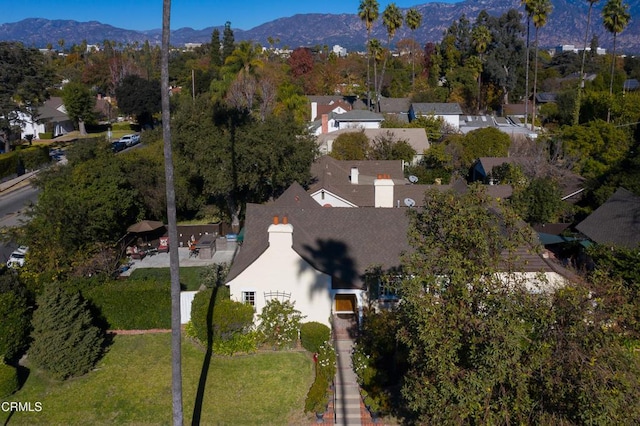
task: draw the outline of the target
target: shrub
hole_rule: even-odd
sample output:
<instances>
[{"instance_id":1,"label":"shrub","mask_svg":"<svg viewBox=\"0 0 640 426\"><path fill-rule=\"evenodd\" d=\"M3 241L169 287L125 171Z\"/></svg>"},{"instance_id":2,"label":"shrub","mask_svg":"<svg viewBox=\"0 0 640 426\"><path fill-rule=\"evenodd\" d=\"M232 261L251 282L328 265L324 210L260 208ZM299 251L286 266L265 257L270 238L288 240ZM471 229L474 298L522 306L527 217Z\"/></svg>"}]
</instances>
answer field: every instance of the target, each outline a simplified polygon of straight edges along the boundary
<instances>
[{"instance_id":1,"label":"shrub","mask_svg":"<svg viewBox=\"0 0 640 426\"><path fill-rule=\"evenodd\" d=\"M268 302L259 316L260 322L258 329L261 335L263 344L271 345L277 348L291 347L297 341L301 323L303 317L299 311L295 309L293 303L289 301L281 302L275 299Z\"/></svg>"},{"instance_id":2,"label":"shrub","mask_svg":"<svg viewBox=\"0 0 640 426\"><path fill-rule=\"evenodd\" d=\"M5 398L14 393L19 387L19 383L17 369L13 367L0 362L0 398Z\"/></svg>"},{"instance_id":3,"label":"shrub","mask_svg":"<svg viewBox=\"0 0 640 426\"><path fill-rule=\"evenodd\" d=\"M195 337L203 344L209 344L209 330L213 342L228 341L233 340L236 334L243 334L250 328L253 323L253 306L230 300L227 292L224 287L217 287L214 301L214 289L208 288L197 293L194 298L191 308L191 320Z\"/></svg>"},{"instance_id":4,"label":"shrub","mask_svg":"<svg viewBox=\"0 0 640 426\"><path fill-rule=\"evenodd\" d=\"M18 154L18 161L22 161L25 168L29 170L34 170L45 164L50 162L49 150L48 146L35 146L20 150Z\"/></svg>"},{"instance_id":5,"label":"shrub","mask_svg":"<svg viewBox=\"0 0 640 426\"><path fill-rule=\"evenodd\" d=\"M21 355L28 345L28 340L30 329L30 323L31 317L27 299L24 295L14 291L9 291L5 292L0 292L0 318L3 318L0 322L0 364L3 360L9 362L15 361Z\"/></svg>"},{"instance_id":6,"label":"shrub","mask_svg":"<svg viewBox=\"0 0 640 426\"><path fill-rule=\"evenodd\" d=\"M214 340L212 348L214 353L218 355L233 355L236 353L254 353L257 348L257 333L254 331L250 331L245 333L236 333L228 340Z\"/></svg>"},{"instance_id":7,"label":"shrub","mask_svg":"<svg viewBox=\"0 0 640 426\"><path fill-rule=\"evenodd\" d=\"M43 133L38 133L39 137L39 139L42 139L49 140L53 138L53 133L51 132L45 132Z\"/></svg>"},{"instance_id":8,"label":"shrub","mask_svg":"<svg viewBox=\"0 0 640 426\"><path fill-rule=\"evenodd\" d=\"M317 322L308 322L302 324L300 330L300 338L302 346L309 352L318 353L321 345L325 342L330 340L330 328L324 324Z\"/></svg>"},{"instance_id":9,"label":"shrub","mask_svg":"<svg viewBox=\"0 0 640 426\"><path fill-rule=\"evenodd\" d=\"M318 351L316 369L316 374L322 377L324 377L327 382L328 383L332 382L335 376L337 368L336 363L336 352L331 343L327 341L320 346Z\"/></svg>"},{"instance_id":10,"label":"shrub","mask_svg":"<svg viewBox=\"0 0 640 426\"><path fill-rule=\"evenodd\" d=\"M95 326L93 317L87 303L79 293L69 293L52 284L36 299L38 307L33 315L33 330L32 334L33 342L29 350L29 359L37 366L49 372L56 378L61 379L84 374L91 370L103 353L104 331Z\"/></svg>"},{"instance_id":11,"label":"shrub","mask_svg":"<svg viewBox=\"0 0 640 426\"><path fill-rule=\"evenodd\" d=\"M324 413L327 407L329 397L327 392L328 384L322 377L316 376L316 378L312 384L307 394L305 401L305 412L318 413Z\"/></svg>"},{"instance_id":12,"label":"shrub","mask_svg":"<svg viewBox=\"0 0 640 426\"><path fill-rule=\"evenodd\" d=\"M141 330L159 328L167 329L171 328L171 298L169 282L158 282L150 280L120 280L106 282L105 284L91 287L84 291L84 296L99 309L111 329L121 329L125 330L136 329Z\"/></svg>"}]
</instances>

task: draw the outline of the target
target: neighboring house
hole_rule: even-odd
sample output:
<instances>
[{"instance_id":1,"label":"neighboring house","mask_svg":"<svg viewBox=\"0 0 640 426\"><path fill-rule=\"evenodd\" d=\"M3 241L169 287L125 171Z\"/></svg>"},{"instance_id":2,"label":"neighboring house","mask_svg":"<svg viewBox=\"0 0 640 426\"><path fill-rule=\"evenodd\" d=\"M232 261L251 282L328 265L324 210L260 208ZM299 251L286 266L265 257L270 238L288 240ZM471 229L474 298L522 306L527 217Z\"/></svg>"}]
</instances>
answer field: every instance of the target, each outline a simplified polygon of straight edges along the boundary
<instances>
[{"instance_id":1,"label":"neighboring house","mask_svg":"<svg viewBox=\"0 0 640 426\"><path fill-rule=\"evenodd\" d=\"M538 159L534 157L480 157L473 165L470 172L470 182L480 181L486 184L494 185L499 183L491 176L494 168L506 163L518 165L522 167L526 175L540 175L543 170L547 171L547 175L554 178L557 182L562 195L562 200L574 204L580 200L585 189L585 179L582 177L570 171L552 167L547 164L543 163Z\"/></svg>"},{"instance_id":2,"label":"neighboring house","mask_svg":"<svg viewBox=\"0 0 640 426\"><path fill-rule=\"evenodd\" d=\"M21 138L26 139L27 135L33 135L33 139L39 139L39 134L44 133L51 132L54 138L65 134L74 130L74 125L67 114L62 101L61 97L53 97L45 101L43 105L37 108L37 112L34 115L35 119L23 113L18 113L21 129Z\"/></svg>"},{"instance_id":3,"label":"neighboring house","mask_svg":"<svg viewBox=\"0 0 640 426\"><path fill-rule=\"evenodd\" d=\"M334 114L334 119L337 124L337 129L355 128L372 129L376 129L380 128L380 123L385 120L383 114L362 110L353 110L342 114Z\"/></svg>"},{"instance_id":4,"label":"neighboring house","mask_svg":"<svg viewBox=\"0 0 640 426\"><path fill-rule=\"evenodd\" d=\"M330 113L340 114L344 113L353 109L352 105L348 102L342 99L332 100L327 104L319 104L316 102L311 102L311 120L309 121L314 121L320 118L325 114L329 115Z\"/></svg>"},{"instance_id":5,"label":"neighboring house","mask_svg":"<svg viewBox=\"0 0 640 426\"><path fill-rule=\"evenodd\" d=\"M318 135L317 140L319 149L322 154L329 154L332 150L334 141L339 135L350 132L363 131L372 143L378 137L390 138L395 141L406 141L416 152L413 163L418 163L424 156L424 151L428 149L430 145L424 128L381 128L379 129L345 129Z\"/></svg>"},{"instance_id":6,"label":"neighboring house","mask_svg":"<svg viewBox=\"0 0 640 426\"><path fill-rule=\"evenodd\" d=\"M576 226L576 229L588 238L593 241L600 244L611 244L630 249L637 249L640 243L640 197L623 188L618 188L616 192L603 204L594 211L585 219Z\"/></svg>"},{"instance_id":7,"label":"neighboring house","mask_svg":"<svg viewBox=\"0 0 640 426\"><path fill-rule=\"evenodd\" d=\"M380 102L380 112L385 115L393 117L397 119L401 122L409 123L409 113L411 105L411 98L381 98L379 102Z\"/></svg>"},{"instance_id":8,"label":"neighboring house","mask_svg":"<svg viewBox=\"0 0 640 426\"><path fill-rule=\"evenodd\" d=\"M401 160L385 161L361 161L337 160L329 156L324 156L315 161L311 168L312 182L307 193L320 205L327 207L379 207L386 208L414 206L422 206L424 201L424 195L427 189L435 188L443 191L452 188L459 192L467 191L467 184L461 180L449 185L425 185L412 183L404 177L403 164ZM496 185L487 188L488 194L494 198L508 198L512 192L511 185Z\"/></svg>"},{"instance_id":9,"label":"neighboring house","mask_svg":"<svg viewBox=\"0 0 640 426\"><path fill-rule=\"evenodd\" d=\"M363 110L352 110L347 112L339 114L334 112L327 114L323 114L320 119L311 123L310 129L313 134L317 135L325 134L344 129L375 129L380 128L380 124L384 119L383 115L369 111Z\"/></svg>"},{"instance_id":10,"label":"neighboring house","mask_svg":"<svg viewBox=\"0 0 640 426\"><path fill-rule=\"evenodd\" d=\"M437 118L442 118L447 123L455 129L459 129L460 123L460 116L464 113L458 103L412 103L409 112L409 120L412 121L421 116L426 117L431 116Z\"/></svg>"},{"instance_id":11,"label":"neighboring house","mask_svg":"<svg viewBox=\"0 0 640 426\"><path fill-rule=\"evenodd\" d=\"M305 321L316 321L330 326L332 314L362 315L364 307L371 304L385 307L389 298L371 300L367 285L380 286L379 282L366 279L368 271L376 266L387 272L400 270L402 254L412 250L407 240L409 221L406 208L376 208L342 209L326 208L310 203L302 188L294 185L277 200L267 205L248 204L246 213L244 241L235 258L227 278L232 300L253 304L256 313L260 313L267 302L273 299L288 300L305 316ZM519 259L516 266L531 288L540 282L540 273L545 274L549 287L535 290L549 290L563 285L566 271L532 248L521 248L517 253ZM377 288L376 294L386 294L382 288Z\"/></svg>"},{"instance_id":12,"label":"neighboring house","mask_svg":"<svg viewBox=\"0 0 640 426\"><path fill-rule=\"evenodd\" d=\"M459 129L461 133L466 134L472 131L484 128L492 127L508 134L511 138L522 137L527 137L533 139L537 138L537 134L529 129L520 124L520 120L518 118L506 117L497 117L482 115L483 116L462 115L460 119Z\"/></svg>"}]
</instances>

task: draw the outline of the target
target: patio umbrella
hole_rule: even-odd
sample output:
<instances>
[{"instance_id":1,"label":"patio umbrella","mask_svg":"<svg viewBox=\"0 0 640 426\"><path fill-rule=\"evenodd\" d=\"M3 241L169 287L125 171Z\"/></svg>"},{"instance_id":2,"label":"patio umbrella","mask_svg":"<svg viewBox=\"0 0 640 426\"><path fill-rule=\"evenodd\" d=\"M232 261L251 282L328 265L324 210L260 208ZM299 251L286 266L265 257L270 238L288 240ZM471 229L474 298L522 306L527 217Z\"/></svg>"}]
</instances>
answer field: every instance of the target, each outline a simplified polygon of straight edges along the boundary
<instances>
[{"instance_id":1,"label":"patio umbrella","mask_svg":"<svg viewBox=\"0 0 640 426\"><path fill-rule=\"evenodd\" d=\"M139 233L150 232L161 228L165 226L161 221L144 220L128 227L127 231L131 233Z\"/></svg>"}]
</instances>

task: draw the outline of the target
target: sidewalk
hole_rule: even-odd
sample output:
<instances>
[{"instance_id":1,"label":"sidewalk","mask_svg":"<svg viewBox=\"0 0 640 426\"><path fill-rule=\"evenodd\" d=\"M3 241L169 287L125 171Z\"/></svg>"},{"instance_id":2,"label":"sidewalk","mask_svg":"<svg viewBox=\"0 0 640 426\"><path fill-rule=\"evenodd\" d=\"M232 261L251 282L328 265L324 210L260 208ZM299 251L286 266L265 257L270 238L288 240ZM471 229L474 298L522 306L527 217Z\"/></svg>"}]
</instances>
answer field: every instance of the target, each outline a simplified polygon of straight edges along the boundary
<instances>
[{"instance_id":1,"label":"sidewalk","mask_svg":"<svg viewBox=\"0 0 640 426\"><path fill-rule=\"evenodd\" d=\"M32 171L0 183L0 193L4 193L12 189L14 189L20 186L20 184L25 184L33 177L37 174L39 170L35 170L37 171Z\"/></svg>"}]
</instances>

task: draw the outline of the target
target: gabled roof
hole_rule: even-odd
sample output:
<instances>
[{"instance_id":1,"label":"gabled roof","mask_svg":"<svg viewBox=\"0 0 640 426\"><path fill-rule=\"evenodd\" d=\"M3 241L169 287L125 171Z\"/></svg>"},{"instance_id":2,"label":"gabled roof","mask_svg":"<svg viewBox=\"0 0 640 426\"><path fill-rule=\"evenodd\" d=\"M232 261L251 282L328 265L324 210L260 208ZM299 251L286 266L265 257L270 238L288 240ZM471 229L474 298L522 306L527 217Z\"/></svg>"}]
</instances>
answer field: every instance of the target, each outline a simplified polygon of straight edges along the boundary
<instances>
[{"instance_id":1,"label":"gabled roof","mask_svg":"<svg viewBox=\"0 0 640 426\"><path fill-rule=\"evenodd\" d=\"M268 204L275 206L287 208L292 207L305 209L312 208L322 208L319 204L313 200L305 190L298 182L295 182L290 185L280 197Z\"/></svg>"},{"instance_id":2,"label":"gabled roof","mask_svg":"<svg viewBox=\"0 0 640 426\"><path fill-rule=\"evenodd\" d=\"M409 110L411 106L411 98L381 98L379 104L381 113L400 114L408 114Z\"/></svg>"},{"instance_id":3,"label":"gabled roof","mask_svg":"<svg viewBox=\"0 0 640 426\"><path fill-rule=\"evenodd\" d=\"M343 288L362 288L364 275L368 268L378 264L385 270L400 267L401 255L412 250L407 237L410 222L406 209L392 208L302 208L276 202L268 205L247 204L244 239L227 277L227 282L231 281L254 262L269 246L268 228L275 216L281 217L286 216L293 227L293 249L316 270L326 273L334 278L334 286L339 285ZM534 248L521 247L517 252L518 256L516 264L520 271L531 272L557 272L566 276L567 272L558 265L553 265Z\"/></svg>"},{"instance_id":4,"label":"gabled roof","mask_svg":"<svg viewBox=\"0 0 640 426\"><path fill-rule=\"evenodd\" d=\"M339 101L343 101L350 105L352 109L366 110L368 109L366 104L363 100L356 96L330 95L306 95L310 102L315 102L319 105L328 105Z\"/></svg>"},{"instance_id":5,"label":"gabled roof","mask_svg":"<svg viewBox=\"0 0 640 426\"><path fill-rule=\"evenodd\" d=\"M400 141L406 141L415 150L417 154L421 154L430 147L425 128L381 128L379 129L364 129L365 134L372 142L377 136L385 137L390 136L395 142Z\"/></svg>"},{"instance_id":6,"label":"gabled roof","mask_svg":"<svg viewBox=\"0 0 640 426\"><path fill-rule=\"evenodd\" d=\"M38 107L38 113L37 120L42 121L61 122L70 120L68 116L65 111L63 102L61 97L52 97L44 102L42 106Z\"/></svg>"},{"instance_id":7,"label":"gabled roof","mask_svg":"<svg viewBox=\"0 0 640 426\"><path fill-rule=\"evenodd\" d=\"M637 248L640 243L640 197L623 188L618 188L616 192L602 205L593 212L584 220L577 225L576 229L593 241L602 244L611 244L632 249Z\"/></svg>"},{"instance_id":8,"label":"gabled roof","mask_svg":"<svg viewBox=\"0 0 640 426\"><path fill-rule=\"evenodd\" d=\"M405 209L380 209L372 208L350 209L327 208L307 209L280 207L276 205L247 204L244 241L231 267L226 281L231 281L256 260L268 247L268 228L274 216L287 216L289 222L293 227L293 249L316 269L331 276L348 288L362 288L364 275L367 269L374 265L380 265L385 269L399 267L401 254L410 248L406 236L409 221Z\"/></svg>"},{"instance_id":9,"label":"gabled roof","mask_svg":"<svg viewBox=\"0 0 640 426\"><path fill-rule=\"evenodd\" d=\"M410 106L414 113L439 115L462 115L463 111L458 103L414 103Z\"/></svg>"},{"instance_id":10,"label":"gabled roof","mask_svg":"<svg viewBox=\"0 0 640 426\"><path fill-rule=\"evenodd\" d=\"M405 183L401 160L359 161L338 160L326 155L315 161L311 167L312 182L309 188L309 193L314 193L323 189L358 206L374 206L374 187L373 183L378 174L388 174L398 186ZM351 167L358 167L358 184L352 184L350 180Z\"/></svg>"},{"instance_id":11,"label":"gabled roof","mask_svg":"<svg viewBox=\"0 0 640 426\"><path fill-rule=\"evenodd\" d=\"M380 122L384 120L384 115L370 111L364 110L353 110L345 113L339 114L333 114L332 118L339 122Z\"/></svg>"}]
</instances>

